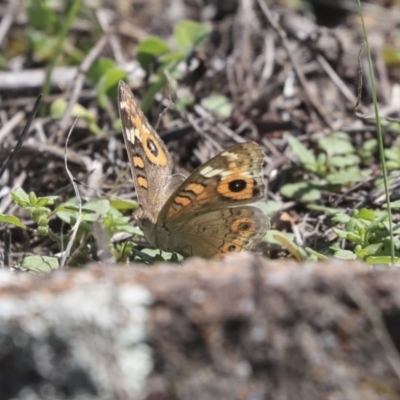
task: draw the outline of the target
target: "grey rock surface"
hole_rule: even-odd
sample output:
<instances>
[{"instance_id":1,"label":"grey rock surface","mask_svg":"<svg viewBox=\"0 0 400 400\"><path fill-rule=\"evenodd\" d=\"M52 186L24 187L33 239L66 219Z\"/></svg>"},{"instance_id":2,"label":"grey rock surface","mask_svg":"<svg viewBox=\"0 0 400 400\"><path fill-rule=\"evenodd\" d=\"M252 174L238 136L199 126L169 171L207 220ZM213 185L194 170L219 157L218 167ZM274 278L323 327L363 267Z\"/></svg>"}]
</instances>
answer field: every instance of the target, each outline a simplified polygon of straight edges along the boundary
<instances>
[{"instance_id":1,"label":"grey rock surface","mask_svg":"<svg viewBox=\"0 0 400 400\"><path fill-rule=\"evenodd\" d=\"M367 266L356 263L329 262L299 265L289 261L273 262L246 254L239 254L221 261L190 260L179 266L137 267L93 266L83 270L64 270L41 276L14 274L3 269L0 274L0 399L48 399L55 400L78 399L144 399L148 400L281 399L400 399L400 360L397 348L400 344L400 273L393 269L371 271Z\"/></svg>"}]
</instances>

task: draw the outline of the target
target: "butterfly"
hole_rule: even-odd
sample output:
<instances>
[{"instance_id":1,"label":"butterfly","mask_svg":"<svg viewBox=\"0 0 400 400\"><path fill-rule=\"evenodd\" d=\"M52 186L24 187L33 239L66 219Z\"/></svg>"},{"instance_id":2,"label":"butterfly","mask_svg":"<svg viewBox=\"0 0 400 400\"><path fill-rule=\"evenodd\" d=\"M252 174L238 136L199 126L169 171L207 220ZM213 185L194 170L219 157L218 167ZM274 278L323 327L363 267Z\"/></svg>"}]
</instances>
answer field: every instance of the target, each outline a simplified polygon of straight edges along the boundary
<instances>
[{"instance_id":1,"label":"butterfly","mask_svg":"<svg viewBox=\"0 0 400 400\"><path fill-rule=\"evenodd\" d=\"M187 177L172 174L173 165L171 157L164 143L145 117L130 89L124 82L120 81L118 89L118 103L124 138L136 191L141 208L135 215L139 225L150 244L164 251L178 253L186 257L193 256L209 258L243 250L250 250L260 243L269 228L269 219L260 208L247 205L263 198L265 187L261 172L264 155L259 145L253 142L248 142L235 145L223 151L199 167Z\"/></svg>"}]
</instances>

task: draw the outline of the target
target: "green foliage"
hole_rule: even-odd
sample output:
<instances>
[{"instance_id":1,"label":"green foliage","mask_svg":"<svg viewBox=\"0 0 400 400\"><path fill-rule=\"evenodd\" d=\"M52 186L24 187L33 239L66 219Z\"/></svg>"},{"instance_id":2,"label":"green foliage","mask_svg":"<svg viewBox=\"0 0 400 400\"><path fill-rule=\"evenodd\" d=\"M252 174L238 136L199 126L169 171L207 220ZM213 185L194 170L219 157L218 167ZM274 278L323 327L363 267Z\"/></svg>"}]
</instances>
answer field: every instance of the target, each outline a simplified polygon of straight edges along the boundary
<instances>
[{"instance_id":1,"label":"green foliage","mask_svg":"<svg viewBox=\"0 0 400 400\"><path fill-rule=\"evenodd\" d=\"M382 127L379 111L377 94L374 71L368 37L362 11L361 0L357 0L358 6L367 54L368 66L368 71L370 80L372 97L374 109L375 124L376 128L378 146L380 158L383 177L384 185L385 199L387 206L386 212L388 217L389 243L391 262L393 264L398 262L395 258L395 249L394 232L392 220L392 216L390 206L390 200L389 185L387 173L387 169L385 160Z\"/></svg>"},{"instance_id":2,"label":"green foliage","mask_svg":"<svg viewBox=\"0 0 400 400\"><path fill-rule=\"evenodd\" d=\"M226 96L218 94L214 94L207 97L203 98L201 102L202 106L210 111L214 114L221 119L226 119L230 117L232 112L233 107L231 103Z\"/></svg>"},{"instance_id":3,"label":"green foliage","mask_svg":"<svg viewBox=\"0 0 400 400\"><path fill-rule=\"evenodd\" d=\"M391 264L391 248L390 228L388 222L388 214L384 211L375 211L364 208L356 211L350 216L343 212L331 208L316 206L309 206L310 209L326 212L332 216L332 221L342 226L342 228L334 227L332 228L340 243L332 245L330 248L334 257L349 260L362 260L369 264L374 264L378 263ZM396 264L400 265L400 242L398 234L400 233L400 225L393 230L396 235L394 243L396 251L396 256L395 260ZM311 249L307 248L307 250L310 254L325 257L325 255L320 254Z\"/></svg>"},{"instance_id":4,"label":"green foliage","mask_svg":"<svg viewBox=\"0 0 400 400\"><path fill-rule=\"evenodd\" d=\"M177 66L183 61L200 45L208 38L209 30L205 25L192 21L181 21L175 26L174 30L175 50L171 49L169 45L159 37L152 36L144 40L139 44L137 52L137 58L142 67L151 75L151 84L146 94L143 99L141 106L145 113L151 108L154 100L154 96L164 88L168 82L171 83L175 80L180 78L180 73Z\"/></svg>"},{"instance_id":5,"label":"green foliage","mask_svg":"<svg viewBox=\"0 0 400 400\"><path fill-rule=\"evenodd\" d=\"M119 81L126 79L126 73L118 67L112 59L105 58L101 58L94 63L86 74L88 80L96 90L98 100L100 105L104 108L106 108L110 99L115 99L117 95L117 86Z\"/></svg>"},{"instance_id":6,"label":"green foliage","mask_svg":"<svg viewBox=\"0 0 400 400\"><path fill-rule=\"evenodd\" d=\"M42 30L49 34L56 34L60 26L60 19L55 10L51 8L48 1L44 0L28 0L26 9L28 18L28 26L32 27L37 30Z\"/></svg>"},{"instance_id":7,"label":"green foliage","mask_svg":"<svg viewBox=\"0 0 400 400\"><path fill-rule=\"evenodd\" d=\"M144 40L139 44L137 54L137 58L143 69L147 71L150 70L155 59L171 52L169 47L166 42L164 42L160 37L150 36Z\"/></svg>"},{"instance_id":8,"label":"green foliage","mask_svg":"<svg viewBox=\"0 0 400 400\"><path fill-rule=\"evenodd\" d=\"M87 127L92 133L97 135L101 134L101 130L96 122L96 118L89 111L79 104L74 104L71 115L72 118L79 118L83 119L87 123ZM53 119L58 120L62 118L68 106L67 101L63 98L59 98L52 103L50 109L50 113Z\"/></svg>"},{"instance_id":9,"label":"green foliage","mask_svg":"<svg viewBox=\"0 0 400 400\"><path fill-rule=\"evenodd\" d=\"M306 181L286 184L281 187L281 194L286 197L305 202L309 202L319 200L322 196L323 191L339 191L346 186L360 181L366 178L370 171L362 168L363 159L367 159L370 153L367 154L367 149L373 150L376 141L370 142L359 151L354 147L348 134L341 132L337 132L333 134L319 139L314 153L310 150L301 142L297 138L290 136L288 140L289 145L293 153L299 161L304 170L310 173L313 177Z\"/></svg>"},{"instance_id":10,"label":"green foliage","mask_svg":"<svg viewBox=\"0 0 400 400\"><path fill-rule=\"evenodd\" d=\"M38 224L37 232L41 235L47 235L49 231L49 227L48 225L50 217L52 210L48 207L54 205L55 200L59 197L55 196L38 197L32 192L28 194L21 188L17 188L14 192L11 193L11 197L16 204L26 210L30 215L33 221ZM8 220L8 223L27 229L19 219L15 221Z\"/></svg>"},{"instance_id":11,"label":"green foliage","mask_svg":"<svg viewBox=\"0 0 400 400\"><path fill-rule=\"evenodd\" d=\"M27 256L22 259L21 263L21 267L31 272L38 273L47 273L55 269L59 269L59 262L57 257L43 256Z\"/></svg>"},{"instance_id":12,"label":"green foliage","mask_svg":"<svg viewBox=\"0 0 400 400\"><path fill-rule=\"evenodd\" d=\"M396 170L400 169L400 146L398 145L390 148L388 148L384 150L387 161L386 163L388 170Z\"/></svg>"},{"instance_id":13,"label":"green foliage","mask_svg":"<svg viewBox=\"0 0 400 400\"><path fill-rule=\"evenodd\" d=\"M86 53L69 43L67 35L72 24L81 10L81 0L70 0L57 5L52 2L44 0L26 0L26 7L28 18L28 27L26 35L32 48L33 58L39 62L48 62L49 66L46 71L46 81L42 91L45 96L48 92L51 73L56 64L73 65L82 63ZM109 99L115 99L118 81L126 78L126 73L116 66L114 60L102 58L96 61L91 67L87 74L88 79L96 90L99 103L103 108L107 108ZM99 134L100 130L82 106L76 105L72 116L79 114L87 120L90 129L94 134ZM64 114L59 110L65 111L67 105L58 103L52 106L52 113L56 113L58 119ZM93 42L88 44L89 48L93 46Z\"/></svg>"},{"instance_id":14,"label":"green foliage","mask_svg":"<svg viewBox=\"0 0 400 400\"><path fill-rule=\"evenodd\" d=\"M208 37L209 32L208 28L204 25L193 21L188 20L184 20L176 24L174 28L174 36L176 45L179 50L182 54L189 54L198 46Z\"/></svg>"},{"instance_id":15,"label":"green foliage","mask_svg":"<svg viewBox=\"0 0 400 400\"><path fill-rule=\"evenodd\" d=\"M288 198L292 198L300 201L307 202L316 201L320 199L322 195L323 186L316 181L304 181L306 182L301 182L290 184L283 185L280 191L282 195Z\"/></svg>"},{"instance_id":16,"label":"green foliage","mask_svg":"<svg viewBox=\"0 0 400 400\"><path fill-rule=\"evenodd\" d=\"M36 229L28 228L17 216L0 215L0 222L18 227L51 239L54 243L54 251L64 250L71 237L72 229L78 229L71 251L72 257L68 261L68 265L78 265L85 264L89 261L90 251L95 240L94 236L96 231L95 224L100 224L101 229L105 232L107 238L117 233L125 233L137 236L143 236L140 229L130 224L130 217L124 216L118 208L128 211L135 210L138 206L137 202L128 201L123 204L122 200L115 201L103 200L94 200L84 203L80 210L76 198L55 206L56 196L37 197L33 192L28 194L22 188L18 188L11 195L14 202L29 214L33 221L37 225ZM26 269L32 272L45 272L59 267L58 257L29 255L22 260L21 265ZM147 261L151 255L135 251L135 244L132 242L112 244L108 242L104 244L118 261L126 260L134 254L139 260ZM68 233L64 235L54 231L50 227L50 221L57 218L68 228ZM75 226L80 213L80 226Z\"/></svg>"},{"instance_id":17,"label":"green foliage","mask_svg":"<svg viewBox=\"0 0 400 400\"><path fill-rule=\"evenodd\" d=\"M33 56L36 61L54 61L58 57L60 53L64 51L64 55L68 60L68 54L71 54L66 38L68 32L72 23L75 19L81 7L80 0L65 1L62 8L55 8L58 6L53 2L42 0L26 0L26 8L28 20L26 35L30 42L33 50ZM81 54L82 59L85 56Z\"/></svg>"}]
</instances>

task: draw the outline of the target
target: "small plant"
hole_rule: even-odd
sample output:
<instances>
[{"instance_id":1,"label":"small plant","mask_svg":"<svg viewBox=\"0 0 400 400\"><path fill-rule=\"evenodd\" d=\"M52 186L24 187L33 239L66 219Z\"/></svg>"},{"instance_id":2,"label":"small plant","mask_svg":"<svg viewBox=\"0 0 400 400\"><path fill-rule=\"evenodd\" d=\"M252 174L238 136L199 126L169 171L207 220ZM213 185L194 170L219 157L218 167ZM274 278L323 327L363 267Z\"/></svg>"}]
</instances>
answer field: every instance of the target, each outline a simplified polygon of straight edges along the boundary
<instances>
[{"instance_id":1,"label":"small plant","mask_svg":"<svg viewBox=\"0 0 400 400\"><path fill-rule=\"evenodd\" d=\"M342 228L334 227L332 229L337 236L338 242L330 247L333 257L349 260L362 260L369 264L391 264L391 247L390 228L388 222L387 211L375 211L365 208L356 211L350 216L340 211L325 207L313 206L309 206L310 209L318 211L325 211L332 216L332 221L342 226ZM400 226L394 227L394 243L396 251L395 263L400 266ZM307 248L308 252L320 258L327 257L323 255L311 249Z\"/></svg>"},{"instance_id":2,"label":"small plant","mask_svg":"<svg viewBox=\"0 0 400 400\"><path fill-rule=\"evenodd\" d=\"M74 229L78 229L72 249L68 265L81 265L90 261L90 255L96 229L94 225L98 222L108 237L123 232L138 236L143 236L141 230L130 224L130 217L124 216L118 208L131 211L137 208L137 203L133 201L125 201L95 200L84 203L81 209L81 221L78 227L74 227L79 215L79 208L76 198L56 206L57 196L38 197L33 193L27 194L23 189L18 188L11 195L14 202L29 214L37 228L28 227L19 217L0 214L0 222L12 225L43 237L47 237L53 241L53 252L63 251L71 237L70 232ZM59 256L26 256L21 262L21 266L30 271L43 272L59 267ZM117 261L126 261L132 254L137 253L138 260L147 261L152 259L152 255L136 251L133 242L112 244L104 243ZM66 229L61 229L62 233L57 233L51 229L50 222L56 218L69 229L64 233Z\"/></svg>"},{"instance_id":3,"label":"small plant","mask_svg":"<svg viewBox=\"0 0 400 400\"><path fill-rule=\"evenodd\" d=\"M281 194L287 197L306 202L319 200L322 196L323 191L338 191L347 185L356 183L368 176L369 170L362 170L362 160L366 158L373 148L372 143L376 145L376 141L370 142L359 151L352 145L349 135L343 132L337 132L329 136L320 138L317 142L316 150L313 152L306 147L296 137L289 137L288 142L291 149L300 162L301 166L311 175L309 180L295 183L285 184L281 189Z\"/></svg>"},{"instance_id":4,"label":"small plant","mask_svg":"<svg viewBox=\"0 0 400 400\"><path fill-rule=\"evenodd\" d=\"M208 36L209 32L208 28L204 25L190 20L186 20L178 23L174 28L175 49L172 49L165 41L158 37L152 36L142 41L139 45L137 53L137 58L143 69L150 74L150 86L141 103L142 111L147 112L151 107L154 100L154 96L164 88L169 81L170 85L176 79L181 78L181 73L178 68L179 64L189 57L196 48L205 41Z\"/></svg>"}]
</instances>

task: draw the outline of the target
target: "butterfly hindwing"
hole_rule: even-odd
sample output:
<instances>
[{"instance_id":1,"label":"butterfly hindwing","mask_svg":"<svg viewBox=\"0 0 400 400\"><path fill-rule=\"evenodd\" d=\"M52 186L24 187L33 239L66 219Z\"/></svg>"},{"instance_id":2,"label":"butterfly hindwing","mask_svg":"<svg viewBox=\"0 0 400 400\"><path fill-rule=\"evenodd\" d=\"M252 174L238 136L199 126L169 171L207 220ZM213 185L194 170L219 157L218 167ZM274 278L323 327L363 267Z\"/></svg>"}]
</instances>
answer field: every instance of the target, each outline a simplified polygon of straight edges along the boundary
<instances>
[{"instance_id":1,"label":"butterfly hindwing","mask_svg":"<svg viewBox=\"0 0 400 400\"><path fill-rule=\"evenodd\" d=\"M194 171L175 191L168 200L160 213L159 218L160 223L185 218L191 213L195 213L201 210L211 210L215 208L230 207L255 202L264 197L265 187L261 173L264 156L260 146L253 142L248 142L235 145L220 153Z\"/></svg>"},{"instance_id":2,"label":"butterfly hindwing","mask_svg":"<svg viewBox=\"0 0 400 400\"><path fill-rule=\"evenodd\" d=\"M205 211L191 218L189 223L182 222L174 227L174 233L171 237L171 244L180 250L177 251L186 256L190 256L195 255L207 258L218 255L221 256L230 252L238 252L244 250L250 250L262 240L266 233L269 227L269 218L259 208L252 206L239 206L227 209L219 209L212 211Z\"/></svg>"}]
</instances>

